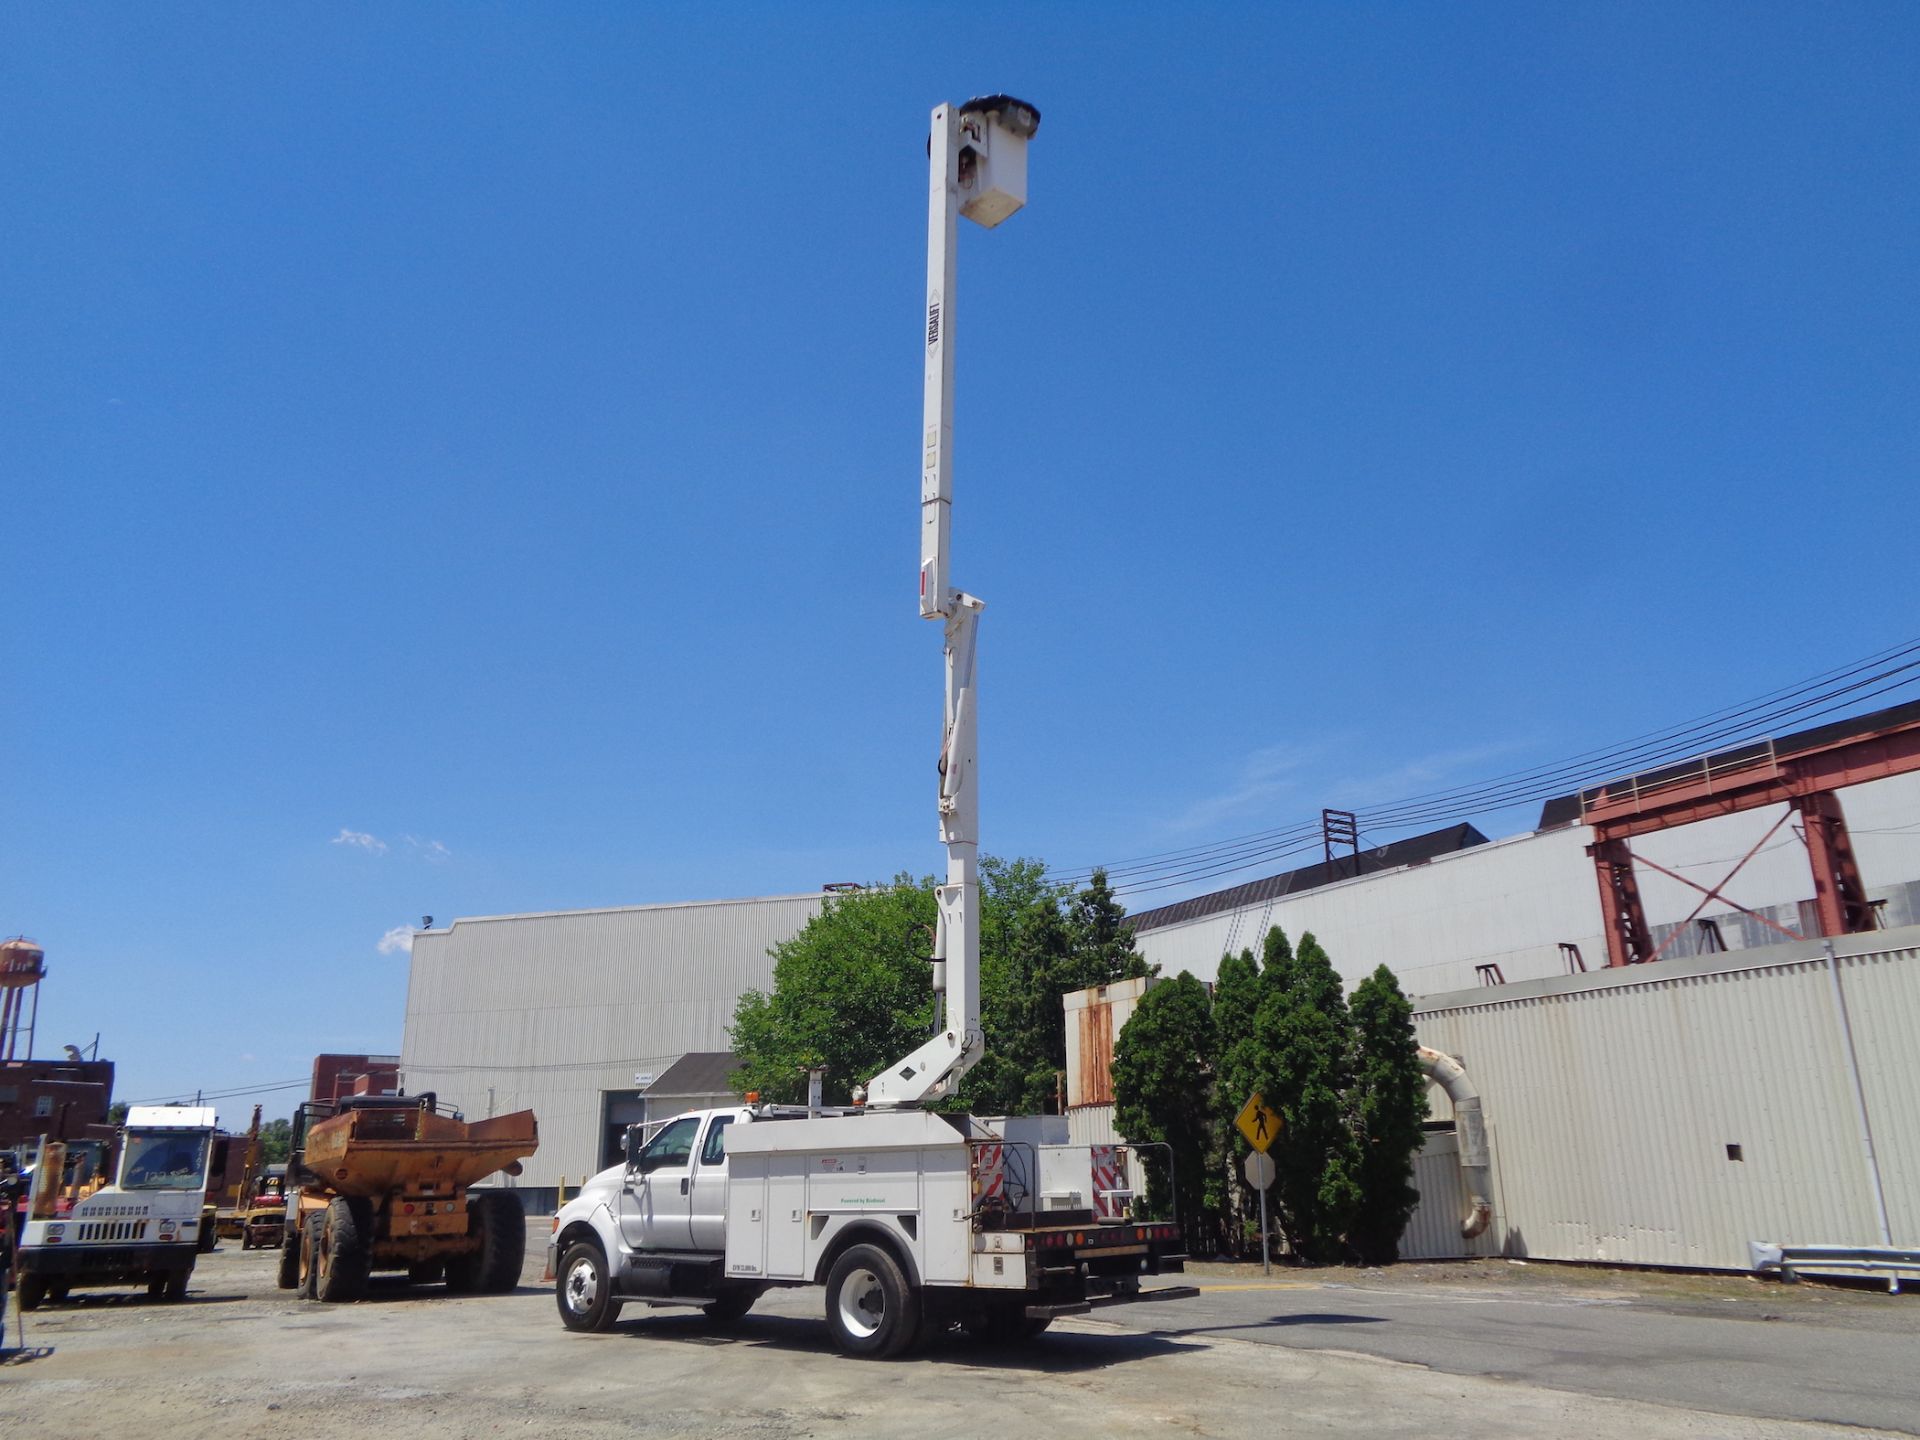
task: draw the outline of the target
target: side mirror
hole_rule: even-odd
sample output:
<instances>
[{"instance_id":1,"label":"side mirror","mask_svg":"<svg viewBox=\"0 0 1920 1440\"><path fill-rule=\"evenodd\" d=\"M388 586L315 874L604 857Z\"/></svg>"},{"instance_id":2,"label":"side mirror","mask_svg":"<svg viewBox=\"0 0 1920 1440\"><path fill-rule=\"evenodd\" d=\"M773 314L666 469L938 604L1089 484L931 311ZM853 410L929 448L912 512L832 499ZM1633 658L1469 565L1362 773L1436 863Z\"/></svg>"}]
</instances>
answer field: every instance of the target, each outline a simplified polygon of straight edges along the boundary
<instances>
[{"instance_id":1,"label":"side mirror","mask_svg":"<svg viewBox=\"0 0 1920 1440\"><path fill-rule=\"evenodd\" d=\"M642 1147L640 1126L632 1126L625 1131L624 1143L625 1163L628 1171L636 1171L640 1169L640 1159Z\"/></svg>"}]
</instances>

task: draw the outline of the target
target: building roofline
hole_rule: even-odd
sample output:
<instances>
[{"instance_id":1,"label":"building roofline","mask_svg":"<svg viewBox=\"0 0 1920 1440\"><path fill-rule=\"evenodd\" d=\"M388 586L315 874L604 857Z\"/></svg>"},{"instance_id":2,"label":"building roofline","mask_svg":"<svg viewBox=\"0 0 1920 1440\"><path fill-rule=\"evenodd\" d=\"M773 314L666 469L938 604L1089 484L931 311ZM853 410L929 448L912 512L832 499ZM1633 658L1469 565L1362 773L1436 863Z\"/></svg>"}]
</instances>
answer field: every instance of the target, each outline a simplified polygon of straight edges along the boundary
<instances>
[{"instance_id":1,"label":"building roofline","mask_svg":"<svg viewBox=\"0 0 1920 1440\"><path fill-rule=\"evenodd\" d=\"M822 899L827 898L829 891L812 891L780 895L647 904L533 912L515 912L492 915L457 917L445 926L416 932L413 940L447 935L461 925L556 918L565 918L721 907Z\"/></svg>"},{"instance_id":2,"label":"building roofline","mask_svg":"<svg viewBox=\"0 0 1920 1440\"><path fill-rule=\"evenodd\" d=\"M1547 997L1589 993L1602 990L1659 984L1695 977L1801 965L1824 961L1828 942L1841 957L1920 949L1920 925L1891 929L1732 950L1591 971L1411 997L1413 1018L1440 1013L1482 1009Z\"/></svg>"}]
</instances>

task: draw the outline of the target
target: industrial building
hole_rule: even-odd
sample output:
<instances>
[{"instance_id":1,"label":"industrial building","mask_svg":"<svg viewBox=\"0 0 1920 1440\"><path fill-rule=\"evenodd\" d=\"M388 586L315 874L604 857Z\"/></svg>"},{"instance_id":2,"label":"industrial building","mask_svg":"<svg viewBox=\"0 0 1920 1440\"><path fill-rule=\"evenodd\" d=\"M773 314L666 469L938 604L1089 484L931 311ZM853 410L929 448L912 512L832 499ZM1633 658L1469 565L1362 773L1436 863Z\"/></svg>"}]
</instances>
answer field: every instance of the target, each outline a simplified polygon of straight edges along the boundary
<instances>
[{"instance_id":1,"label":"industrial building","mask_svg":"<svg viewBox=\"0 0 1920 1440\"><path fill-rule=\"evenodd\" d=\"M1135 915L1139 949L1162 970L1212 980L1223 952L1256 946L1269 926L1316 934L1349 984L1385 963L1413 997L1421 1042L1462 1059L1485 1101L1495 1180L1494 1225L1472 1243L1459 1235L1466 1201L1445 1129L1431 1135L1416 1174L1424 1199L1405 1243L1409 1256L1489 1254L1740 1268L1746 1242L1920 1244L1920 1134L1912 1128L1920 1076L1910 1038L1920 1017L1920 706L1907 706L1623 779L1546 804L1537 830L1495 841L1461 823ZM815 895L466 920L416 936L401 1068L409 1092L432 1089L473 1116L535 1108L543 1144L519 1181L532 1208L616 1157L624 1126L717 1101L729 1093L728 1026L740 993L771 984L770 948L800 931L828 897ZM1114 1140L1109 1066L1113 1041L1146 985L1130 982L1067 998L1070 1133L1088 1144ZM1858 1138L1866 1125L1878 1143L1878 1171L1865 1164ZM1853 1014L1852 1044L1837 1025L1842 1006ZM1435 1091L1437 1127L1449 1120L1446 1097Z\"/></svg>"},{"instance_id":2,"label":"industrial building","mask_svg":"<svg viewBox=\"0 0 1920 1440\"><path fill-rule=\"evenodd\" d=\"M1546 803L1537 830L1491 842L1464 824L1133 915L1139 950L1170 976L1184 970L1211 982L1222 954L1257 945L1269 926L1316 934L1349 985L1385 963L1410 994L1421 995L1780 942L1920 923L1920 708L1908 705L1645 774Z\"/></svg>"},{"instance_id":3,"label":"industrial building","mask_svg":"<svg viewBox=\"0 0 1920 1440\"><path fill-rule=\"evenodd\" d=\"M772 984L771 947L794 936L822 908L824 893L461 919L414 936L400 1072L407 1093L431 1091L472 1118L533 1108L540 1124L540 1147L515 1182L532 1210L552 1203L559 1186L576 1184L617 1157L625 1126L722 1100L730 1094L729 1027L740 995Z\"/></svg>"}]
</instances>

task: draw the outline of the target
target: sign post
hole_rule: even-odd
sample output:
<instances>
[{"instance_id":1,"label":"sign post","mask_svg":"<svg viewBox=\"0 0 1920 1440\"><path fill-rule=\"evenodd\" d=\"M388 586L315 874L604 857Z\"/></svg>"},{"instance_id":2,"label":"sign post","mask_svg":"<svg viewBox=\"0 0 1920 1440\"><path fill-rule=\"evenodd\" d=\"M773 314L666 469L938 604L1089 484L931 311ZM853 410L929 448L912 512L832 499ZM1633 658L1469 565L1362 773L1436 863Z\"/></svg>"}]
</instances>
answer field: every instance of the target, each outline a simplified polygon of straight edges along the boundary
<instances>
[{"instance_id":1,"label":"sign post","mask_svg":"<svg viewBox=\"0 0 1920 1440\"><path fill-rule=\"evenodd\" d=\"M1263 1152L1257 1151L1246 1156L1244 1168L1248 1183L1260 1193L1260 1221L1263 1275L1271 1275L1269 1247L1267 1191L1275 1177L1275 1165L1271 1157Z\"/></svg>"},{"instance_id":2,"label":"sign post","mask_svg":"<svg viewBox=\"0 0 1920 1440\"><path fill-rule=\"evenodd\" d=\"M1244 1169L1248 1184L1258 1191L1260 1198L1260 1221L1263 1275L1271 1275L1268 1223L1267 1191L1276 1177L1275 1164L1267 1152L1281 1130L1281 1117L1268 1107L1260 1093L1255 1092L1237 1116L1235 1123L1254 1151L1246 1157Z\"/></svg>"}]
</instances>

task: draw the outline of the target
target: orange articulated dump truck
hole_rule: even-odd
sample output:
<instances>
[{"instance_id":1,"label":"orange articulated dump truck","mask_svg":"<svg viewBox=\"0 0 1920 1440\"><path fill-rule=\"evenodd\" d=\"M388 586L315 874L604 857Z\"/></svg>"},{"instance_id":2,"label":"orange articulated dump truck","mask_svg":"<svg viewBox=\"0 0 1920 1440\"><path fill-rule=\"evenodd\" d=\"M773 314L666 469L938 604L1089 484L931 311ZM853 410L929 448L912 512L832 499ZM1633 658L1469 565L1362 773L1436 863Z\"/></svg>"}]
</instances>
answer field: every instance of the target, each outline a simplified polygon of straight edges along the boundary
<instances>
[{"instance_id":1,"label":"orange articulated dump truck","mask_svg":"<svg viewBox=\"0 0 1920 1440\"><path fill-rule=\"evenodd\" d=\"M279 1285L309 1299L343 1303L363 1296L373 1271L403 1271L414 1284L442 1282L455 1293L510 1291L518 1282L525 1249L525 1218L515 1191L468 1188L493 1173L520 1174L520 1161L538 1150L537 1122L531 1110L467 1123L455 1112L442 1112L432 1092L416 1096L351 1096L333 1102L309 1101L294 1115Z\"/></svg>"}]
</instances>

